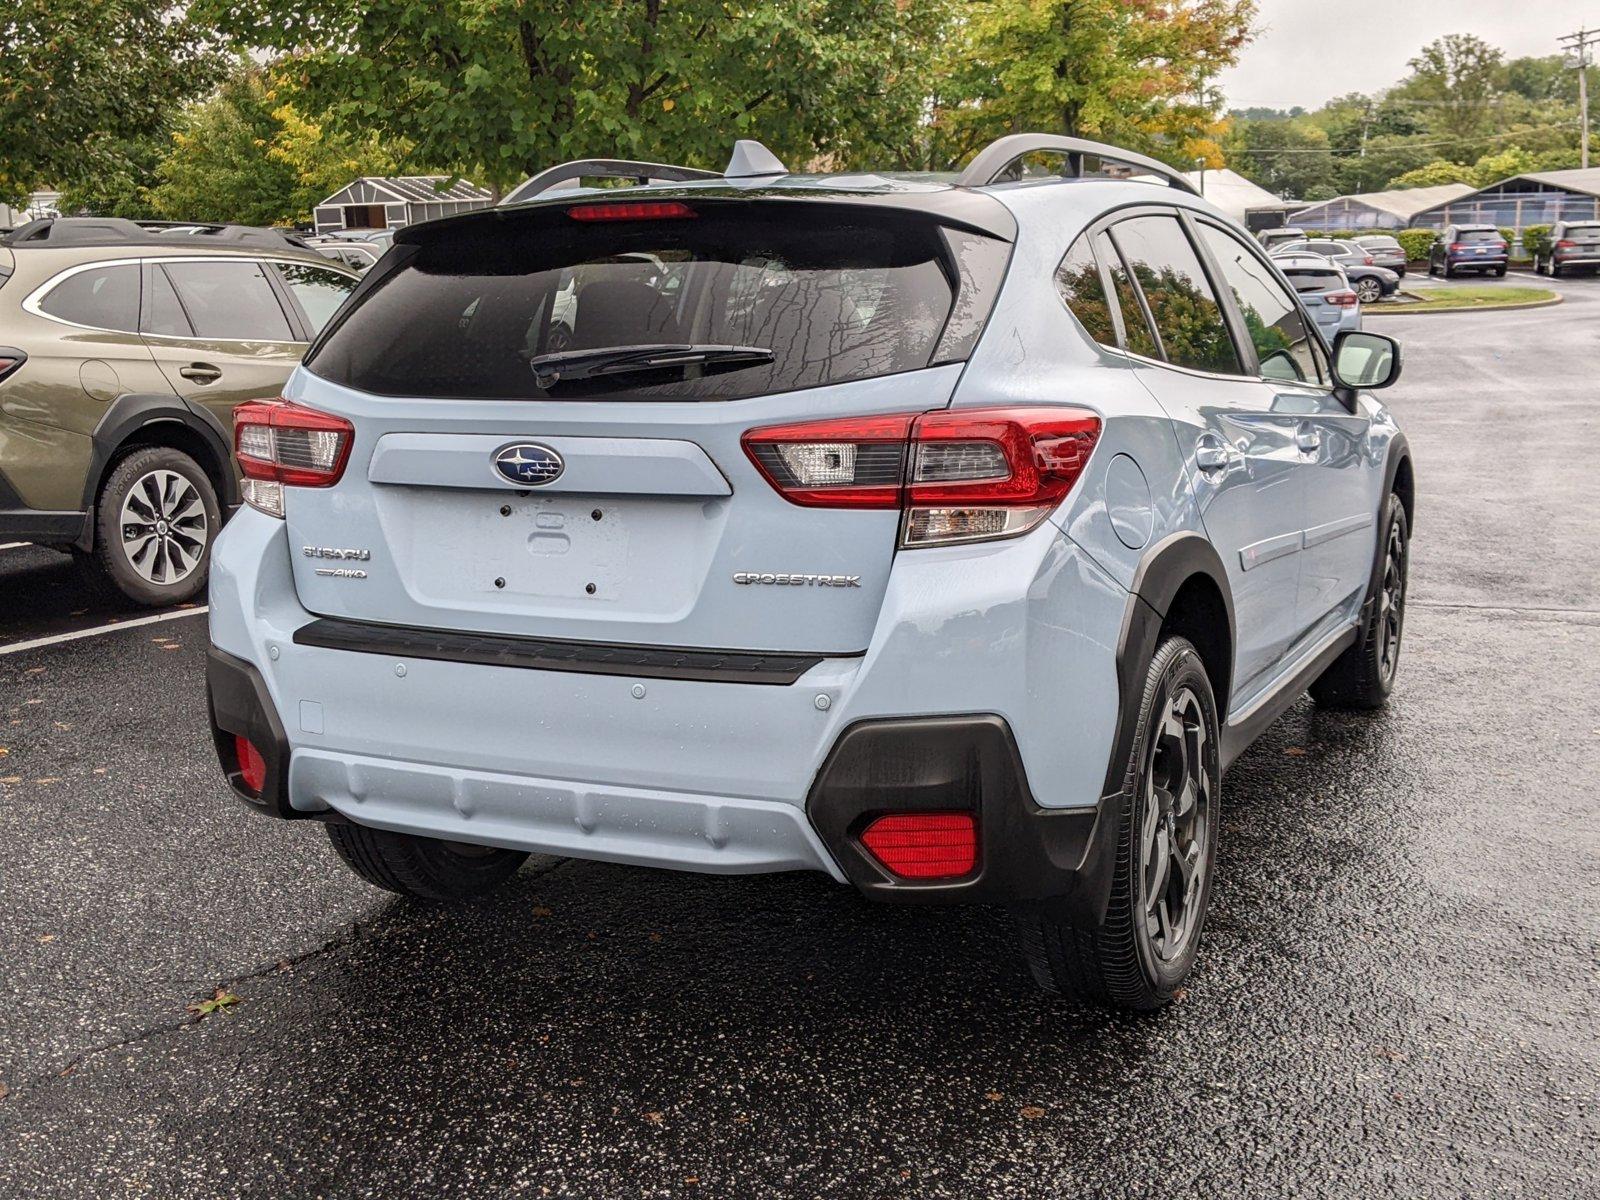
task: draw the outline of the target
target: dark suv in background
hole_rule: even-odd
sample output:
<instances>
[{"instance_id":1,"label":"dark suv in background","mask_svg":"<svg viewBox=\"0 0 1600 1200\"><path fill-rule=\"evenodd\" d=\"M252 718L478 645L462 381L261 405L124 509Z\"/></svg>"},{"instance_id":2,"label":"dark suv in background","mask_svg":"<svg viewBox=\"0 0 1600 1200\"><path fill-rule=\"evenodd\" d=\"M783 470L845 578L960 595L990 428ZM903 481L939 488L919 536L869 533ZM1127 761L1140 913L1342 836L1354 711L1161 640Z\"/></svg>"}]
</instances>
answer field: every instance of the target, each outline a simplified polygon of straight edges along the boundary
<instances>
[{"instance_id":1,"label":"dark suv in background","mask_svg":"<svg viewBox=\"0 0 1600 1200\"><path fill-rule=\"evenodd\" d=\"M1470 271L1504 277L1509 265L1509 248L1497 226L1482 224L1455 224L1444 227L1439 240L1430 248L1429 275L1441 274L1446 278L1452 278L1460 271Z\"/></svg>"},{"instance_id":2,"label":"dark suv in background","mask_svg":"<svg viewBox=\"0 0 1600 1200\"><path fill-rule=\"evenodd\" d=\"M1549 233L1550 251L1534 256L1535 271L1558 278L1566 269L1575 267L1600 268L1600 221L1562 221L1552 226Z\"/></svg>"}]
</instances>

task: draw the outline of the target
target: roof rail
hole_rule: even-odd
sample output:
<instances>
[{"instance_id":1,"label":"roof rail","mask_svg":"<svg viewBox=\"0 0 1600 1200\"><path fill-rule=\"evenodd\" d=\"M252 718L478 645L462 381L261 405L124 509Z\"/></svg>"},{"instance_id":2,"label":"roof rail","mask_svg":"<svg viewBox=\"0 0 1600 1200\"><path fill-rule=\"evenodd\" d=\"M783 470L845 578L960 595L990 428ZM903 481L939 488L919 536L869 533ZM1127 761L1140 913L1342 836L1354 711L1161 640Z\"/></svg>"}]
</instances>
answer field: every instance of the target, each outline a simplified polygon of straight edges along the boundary
<instances>
[{"instance_id":1,"label":"roof rail","mask_svg":"<svg viewBox=\"0 0 1600 1200\"><path fill-rule=\"evenodd\" d=\"M631 179L641 186L652 181L675 182L721 178L717 172L677 165L618 159L597 159L573 160L551 167L530 177L507 194L499 204L504 206L528 201L546 191L590 177Z\"/></svg>"},{"instance_id":2,"label":"roof rail","mask_svg":"<svg viewBox=\"0 0 1600 1200\"><path fill-rule=\"evenodd\" d=\"M1093 157L1134 168L1140 172L1159 176L1170 186L1199 196L1198 190L1175 169L1150 157L1109 145L1078 138L1038 133L1020 133L1001 137L979 151L962 171L956 182L959 186L978 187L1004 181L1003 177L1025 157L1032 153L1053 152L1061 154L1067 159L1068 171L1063 173L1064 178L1095 177L1084 173L1084 158Z\"/></svg>"},{"instance_id":3,"label":"roof rail","mask_svg":"<svg viewBox=\"0 0 1600 1200\"><path fill-rule=\"evenodd\" d=\"M118 218L69 217L36 219L16 228L5 240L12 247L28 246L57 247L173 244L184 242L191 244L219 243L273 249L310 247L296 234L276 229L202 222L139 222Z\"/></svg>"}]
</instances>

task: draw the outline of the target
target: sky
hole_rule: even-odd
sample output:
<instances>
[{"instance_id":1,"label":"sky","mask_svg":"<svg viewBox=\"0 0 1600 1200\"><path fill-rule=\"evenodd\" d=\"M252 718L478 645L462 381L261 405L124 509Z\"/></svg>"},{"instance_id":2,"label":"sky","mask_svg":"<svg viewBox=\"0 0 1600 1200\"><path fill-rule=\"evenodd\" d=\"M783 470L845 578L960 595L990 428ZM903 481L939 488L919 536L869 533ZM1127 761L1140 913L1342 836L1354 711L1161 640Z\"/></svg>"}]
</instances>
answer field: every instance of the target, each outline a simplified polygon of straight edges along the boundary
<instances>
[{"instance_id":1,"label":"sky","mask_svg":"<svg viewBox=\"0 0 1600 1200\"><path fill-rule=\"evenodd\" d=\"M1558 53L1557 37L1583 28L1600 29L1600 0L1258 0L1257 39L1242 53L1240 63L1217 79L1230 107L1316 108L1332 97L1354 91L1372 92L1393 84L1408 73L1407 60L1432 39L1450 33L1471 33L1504 50L1509 57Z\"/></svg>"}]
</instances>

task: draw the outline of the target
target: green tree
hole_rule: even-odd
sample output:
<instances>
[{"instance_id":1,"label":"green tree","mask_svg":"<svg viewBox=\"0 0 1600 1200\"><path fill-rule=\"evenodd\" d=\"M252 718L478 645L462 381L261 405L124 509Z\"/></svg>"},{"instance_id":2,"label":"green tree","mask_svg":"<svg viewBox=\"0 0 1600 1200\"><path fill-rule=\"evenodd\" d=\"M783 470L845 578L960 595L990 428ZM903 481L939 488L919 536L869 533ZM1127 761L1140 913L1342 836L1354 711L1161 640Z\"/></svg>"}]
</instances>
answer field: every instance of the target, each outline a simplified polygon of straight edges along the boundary
<instances>
[{"instance_id":1,"label":"green tree","mask_svg":"<svg viewBox=\"0 0 1600 1200\"><path fill-rule=\"evenodd\" d=\"M357 140L330 134L277 96L269 70L243 64L210 98L186 110L178 119L167 151L155 169L157 183L144 194L154 214L176 220L222 221L258 225L304 222L314 204L359 175L391 173L396 162L373 135Z\"/></svg>"},{"instance_id":2,"label":"green tree","mask_svg":"<svg viewBox=\"0 0 1600 1200\"><path fill-rule=\"evenodd\" d=\"M1247 178L1280 195L1303 199L1314 190L1332 186L1336 168L1326 132L1300 120L1274 121L1261 122L1236 121L1224 144L1224 152L1230 165Z\"/></svg>"},{"instance_id":3,"label":"green tree","mask_svg":"<svg viewBox=\"0 0 1600 1200\"><path fill-rule=\"evenodd\" d=\"M956 162L995 136L1010 132L1033 130L1094 137L1154 152L1188 167L1196 154L1209 154L1222 130L1218 122L1221 104L1209 82L1220 70L1234 63L1249 39L1255 0L1180 0L1167 4L1127 3L1122 0L975 0L947 47L949 82L942 87L935 114L938 157Z\"/></svg>"},{"instance_id":4,"label":"green tree","mask_svg":"<svg viewBox=\"0 0 1600 1200\"><path fill-rule=\"evenodd\" d=\"M1432 105L1430 129L1437 134L1463 144L1483 138L1490 130L1492 105L1498 93L1504 53L1472 35L1451 34L1433 41L1408 63L1413 73L1404 85L1408 97Z\"/></svg>"},{"instance_id":5,"label":"green tree","mask_svg":"<svg viewBox=\"0 0 1600 1200\"><path fill-rule=\"evenodd\" d=\"M1469 182L1472 175L1472 167L1440 159L1393 177L1388 183L1389 188L1396 189L1437 186Z\"/></svg>"},{"instance_id":6,"label":"green tree","mask_svg":"<svg viewBox=\"0 0 1600 1200\"><path fill-rule=\"evenodd\" d=\"M103 173L131 173L135 157L130 148L161 134L172 109L213 85L223 66L202 27L185 15L181 6L154 0L12 0L0 10L0 183L0 200L17 201L35 187L93 187Z\"/></svg>"},{"instance_id":7,"label":"green tree","mask_svg":"<svg viewBox=\"0 0 1600 1200\"><path fill-rule=\"evenodd\" d=\"M949 23L954 0L779 0L755 5L713 0L612 0L606 3L528 3L523 0L448 0L422 5L409 0L196 0L195 9L243 44L294 53L294 102L352 137L378 131L387 141L407 144L415 161L446 164L502 189L557 161L588 156L628 156L721 166L735 138L758 137L799 166L821 153L837 161L893 162L908 155L930 91L931 52Z\"/></svg>"}]
</instances>

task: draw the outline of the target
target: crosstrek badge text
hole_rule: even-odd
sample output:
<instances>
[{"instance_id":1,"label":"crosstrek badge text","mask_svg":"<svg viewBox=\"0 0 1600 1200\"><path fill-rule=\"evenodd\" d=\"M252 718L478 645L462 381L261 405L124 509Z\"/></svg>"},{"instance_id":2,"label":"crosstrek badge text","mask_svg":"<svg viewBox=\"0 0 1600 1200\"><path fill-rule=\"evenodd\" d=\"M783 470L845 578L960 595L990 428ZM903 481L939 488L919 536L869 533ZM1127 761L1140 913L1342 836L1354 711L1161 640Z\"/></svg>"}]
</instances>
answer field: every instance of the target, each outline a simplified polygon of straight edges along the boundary
<instances>
[{"instance_id":1,"label":"crosstrek badge text","mask_svg":"<svg viewBox=\"0 0 1600 1200\"><path fill-rule=\"evenodd\" d=\"M837 587L857 588L861 586L859 575L832 575L781 573L740 572L732 576L734 583L742 585L758 584L765 585Z\"/></svg>"}]
</instances>

